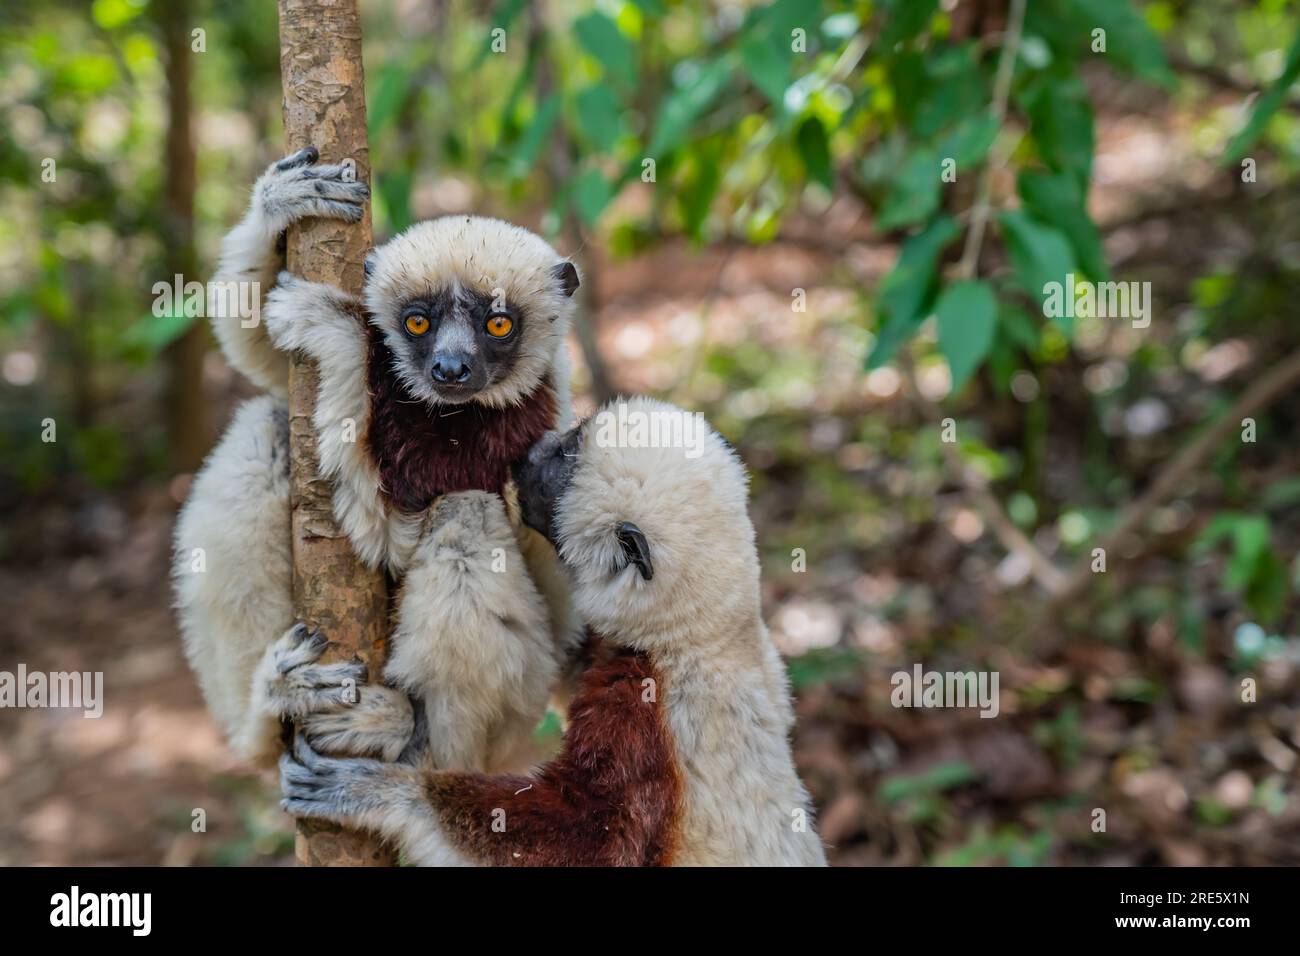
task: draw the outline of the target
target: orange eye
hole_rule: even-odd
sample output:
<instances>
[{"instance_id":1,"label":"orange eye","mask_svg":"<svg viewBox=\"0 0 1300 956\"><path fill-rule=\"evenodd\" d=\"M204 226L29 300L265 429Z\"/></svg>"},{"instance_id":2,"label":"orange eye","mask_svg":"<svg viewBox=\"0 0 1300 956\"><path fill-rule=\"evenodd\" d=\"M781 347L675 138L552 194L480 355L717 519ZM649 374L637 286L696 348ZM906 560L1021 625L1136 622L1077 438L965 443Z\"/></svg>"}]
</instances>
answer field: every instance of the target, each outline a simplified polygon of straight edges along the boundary
<instances>
[{"instance_id":1,"label":"orange eye","mask_svg":"<svg viewBox=\"0 0 1300 956\"><path fill-rule=\"evenodd\" d=\"M429 330L430 322L428 318L422 315L416 314L408 316L405 320L405 328L412 336L422 336Z\"/></svg>"},{"instance_id":2,"label":"orange eye","mask_svg":"<svg viewBox=\"0 0 1300 956\"><path fill-rule=\"evenodd\" d=\"M507 315L497 314L490 317L487 322L486 327L488 334L494 337L501 338L509 335L513 327L513 322Z\"/></svg>"}]
</instances>

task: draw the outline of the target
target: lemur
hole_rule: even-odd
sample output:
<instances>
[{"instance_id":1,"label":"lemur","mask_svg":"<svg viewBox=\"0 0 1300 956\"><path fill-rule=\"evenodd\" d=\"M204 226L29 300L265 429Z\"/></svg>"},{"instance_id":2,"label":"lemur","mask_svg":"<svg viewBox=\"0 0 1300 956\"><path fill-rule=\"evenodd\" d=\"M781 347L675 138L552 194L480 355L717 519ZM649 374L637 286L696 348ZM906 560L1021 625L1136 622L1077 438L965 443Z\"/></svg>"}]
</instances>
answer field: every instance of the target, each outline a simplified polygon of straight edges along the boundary
<instances>
[{"instance_id":1,"label":"lemur","mask_svg":"<svg viewBox=\"0 0 1300 956\"><path fill-rule=\"evenodd\" d=\"M551 545L520 522L507 467L547 431L571 419L565 338L579 281L576 269L538 236L494 219L458 216L417 223L368 255L363 300L280 271L277 243L288 225L310 216L359 221L369 190L309 147L271 166L256 183L246 216L224 239L209 310L217 338L231 364L271 394L244 403L197 477L178 522L173 573L185 650L211 708L242 757L271 764L279 751L280 719L294 717L318 747L395 758L410 741L416 719L408 694L423 702L428 721L426 757L436 766L480 769L504 764L541 718L565 657L581 639ZM286 374L290 350L303 351L319 365L320 385L314 417L322 475L333 483L334 514L362 560L401 579L385 685L353 686L365 677L361 663L318 664L327 641L292 621ZM221 308L215 297L230 282L259 282L268 291L259 317Z\"/></svg>"},{"instance_id":2,"label":"lemur","mask_svg":"<svg viewBox=\"0 0 1300 956\"><path fill-rule=\"evenodd\" d=\"M788 738L794 719L787 676L761 617L756 539L746 510L747 478L743 465L716 432L703 434L702 453L693 459L679 448L625 447L599 440L598 416L564 433L550 432L518 467L520 498L526 521L552 539L573 582L574 603L596 637L559 756L529 777L428 769L403 761L325 757L303 739L280 758L283 805L289 813L370 829L399 844L409 861L429 865L825 865L824 850L813 827L808 796L795 771ZM638 413L686 414L662 403L638 398L628 403L628 418Z\"/></svg>"}]
</instances>

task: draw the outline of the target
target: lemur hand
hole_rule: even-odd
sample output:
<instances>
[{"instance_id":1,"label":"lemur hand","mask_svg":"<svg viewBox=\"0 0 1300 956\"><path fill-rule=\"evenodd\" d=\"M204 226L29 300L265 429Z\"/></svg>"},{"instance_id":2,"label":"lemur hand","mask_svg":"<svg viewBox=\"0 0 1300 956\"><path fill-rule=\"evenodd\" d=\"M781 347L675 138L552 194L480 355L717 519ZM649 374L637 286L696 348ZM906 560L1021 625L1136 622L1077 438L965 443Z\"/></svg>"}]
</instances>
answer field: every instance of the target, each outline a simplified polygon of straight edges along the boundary
<instances>
[{"instance_id":1,"label":"lemur hand","mask_svg":"<svg viewBox=\"0 0 1300 956\"><path fill-rule=\"evenodd\" d=\"M300 727L302 733L313 748L333 754L356 756L377 756L388 762L396 761L411 742L415 727L414 709L406 694L384 685L368 685L360 689L360 699L355 705L346 709L309 714L302 719Z\"/></svg>"},{"instance_id":2,"label":"lemur hand","mask_svg":"<svg viewBox=\"0 0 1300 956\"><path fill-rule=\"evenodd\" d=\"M298 623L267 649L254 674L252 705L260 711L279 718L300 718L313 713L335 712L355 705L358 699L358 685L366 681L366 667L359 661L324 664L317 663L329 642L319 631L310 632L305 624Z\"/></svg>"},{"instance_id":3,"label":"lemur hand","mask_svg":"<svg viewBox=\"0 0 1300 956\"><path fill-rule=\"evenodd\" d=\"M313 146L309 146L270 166L258 180L253 189L253 210L266 218L269 228L277 234L300 220L313 217L358 222L364 214L364 204L371 194L367 183L345 179L347 167L341 164L316 165L320 152Z\"/></svg>"}]
</instances>

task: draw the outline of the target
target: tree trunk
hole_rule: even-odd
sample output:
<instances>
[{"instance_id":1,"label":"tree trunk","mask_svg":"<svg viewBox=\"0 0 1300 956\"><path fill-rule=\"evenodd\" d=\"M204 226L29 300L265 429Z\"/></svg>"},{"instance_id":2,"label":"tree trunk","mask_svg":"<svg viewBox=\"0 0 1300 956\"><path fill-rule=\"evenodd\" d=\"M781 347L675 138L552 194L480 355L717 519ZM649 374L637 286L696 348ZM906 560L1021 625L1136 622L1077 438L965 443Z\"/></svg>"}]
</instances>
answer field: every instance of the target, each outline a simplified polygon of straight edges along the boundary
<instances>
[{"instance_id":1,"label":"tree trunk","mask_svg":"<svg viewBox=\"0 0 1300 956\"><path fill-rule=\"evenodd\" d=\"M599 287L595 257L593 253L584 257L582 264L582 286L573 320L573 330L589 375L592 398L597 408L620 394L598 343ZM545 4L540 0L534 0L529 6L529 46L537 60L534 87L537 103L543 102L556 88L547 40ZM543 169L548 182L547 193L554 196L573 175L574 159L565 127L562 121L556 126L545 154ZM561 251L576 258L587 246L585 232L570 202L562 209L560 235L566 248Z\"/></svg>"},{"instance_id":2,"label":"tree trunk","mask_svg":"<svg viewBox=\"0 0 1300 956\"><path fill-rule=\"evenodd\" d=\"M174 275L182 275L187 282L197 275L193 215L196 180L196 156L191 123L191 21L189 0L176 0L160 7L157 16L167 60L167 130L164 161L163 227L165 280L170 284ZM202 393L202 363L208 346L205 324L198 320L164 350L166 374L164 417L170 463L177 472L196 470L209 448L207 412Z\"/></svg>"},{"instance_id":3,"label":"tree trunk","mask_svg":"<svg viewBox=\"0 0 1300 956\"><path fill-rule=\"evenodd\" d=\"M331 659L362 658L374 677L382 666L387 624L386 588L382 573L369 571L356 559L349 541L334 522L331 484L319 477L315 432L312 420L319 380L315 364L295 355L289 376L290 462L294 609L298 618L319 629L332 640ZM319 149L321 162L355 161L358 180L369 180L360 23L356 0L279 0L284 122L288 153L312 144ZM364 258L372 242L369 209L357 225L333 220L309 220L288 231L287 268L306 279L328 283L359 294L364 280ZM311 821L299 821L296 847L299 864L318 866L394 865L394 853L375 837Z\"/></svg>"}]
</instances>

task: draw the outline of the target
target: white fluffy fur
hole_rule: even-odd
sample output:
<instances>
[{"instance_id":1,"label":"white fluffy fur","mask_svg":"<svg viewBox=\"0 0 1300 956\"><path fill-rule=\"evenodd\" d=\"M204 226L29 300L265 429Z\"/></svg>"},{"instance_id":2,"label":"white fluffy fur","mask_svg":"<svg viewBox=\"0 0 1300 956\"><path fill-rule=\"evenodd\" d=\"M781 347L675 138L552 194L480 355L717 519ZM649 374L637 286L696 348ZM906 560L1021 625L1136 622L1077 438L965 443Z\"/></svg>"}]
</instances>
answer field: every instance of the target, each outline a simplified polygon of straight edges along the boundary
<instances>
[{"instance_id":1,"label":"white fluffy fur","mask_svg":"<svg viewBox=\"0 0 1300 956\"><path fill-rule=\"evenodd\" d=\"M217 282L258 280L268 290L260 324L244 329L237 315L213 317L214 329L230 363L273 395L243 405L201 471L178 521L174 575L183 641L207 701L241 757L265 761L278 751L278 721L303 700L285 672L298 643L280 637L292 623L286 412L283 403L289 350L301 349L317 361L322 380L314 418L323 475L334 482L334 514L363 561L405 574L393 656L384 676L407 691L423 697L432 685L429 737L454 766L481 767L501 759L541 716L561 662L579 638L563 578L556 572L554 551L495 496L447 496L476 504L473 508L440 507L435 533L421 543L422 517L392 511L379 493L379 475L364 446L369 413L361 305L339 290L282 273L276 286L275 236L292 222L313 214L353 218L359 184L340 182L339 167L272 167L256 184L248 213L224 240ZM547 271L563 260L541 238L497 220L458 217L415 225L372 254L375 271L366 291L375 319L386 332L398 327L390 302L406 281L412 294L445 283L491 283L528 312L516 375L491 387L489 401L504 406L528 393L550 371L564 421L570 416L564 339L573 305ZM307 719L307 729L322 746L395 756L396 742L410 736L410 706L400 692L374 686L362 688L360 705L344 712L335 706ZM506 573L494 573L478 552L489 540L505 554ZM452 560L447 541L459 541L477 557ZM206 553L206 571L190 571L195 548Z\"/></svg>"},{"instance_id":2,"label":"white fluffy fur","mask_svg":"<svg viewBox=\"0 0 1300 956\"><path fill-rule=\"evenodd\" d=\"M560 671L546 606L530 577L509 571L511 562L523 562L515 530L508 521L501 497L484 492L465 492L444 496L433 508L405 581L386 676L398 688L424 701L430 729L429 745L433 766L479 770L508 766L544 711Z\"/></svg>"},{"instance_id":3,"label":"white fluffy fur","mask_svg":"<svg viewBox=\"0 0 1300 956\"><path fill-rule=\"evenodd\" d=\"M575 581L574 599L580 612L611 642L648 652L663 677L665 707L684 786L684 818L674 862L679 865L825 865L824 850L814 828L808 794L795 772L789 742L793 719L787 675L760 615L758 558L746 505L747 476L741 463L714 431L708 431L702 456L688 459L680 448L600 448L588 422L573 482L557 508L562 555ZM399 843L410 861L426 865L466 864L424 795L420 773L410 766L330 759L302 752L281 762L286 794L305 786L287 805L294 811L367 826ZM648 539L654 570L653 580L644 581L634 567L622 567L614 527L621 521L635 522ZM629 411L681 413L660 402L633 398Z\"/></svg>"}]
</instances>

